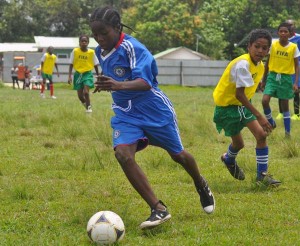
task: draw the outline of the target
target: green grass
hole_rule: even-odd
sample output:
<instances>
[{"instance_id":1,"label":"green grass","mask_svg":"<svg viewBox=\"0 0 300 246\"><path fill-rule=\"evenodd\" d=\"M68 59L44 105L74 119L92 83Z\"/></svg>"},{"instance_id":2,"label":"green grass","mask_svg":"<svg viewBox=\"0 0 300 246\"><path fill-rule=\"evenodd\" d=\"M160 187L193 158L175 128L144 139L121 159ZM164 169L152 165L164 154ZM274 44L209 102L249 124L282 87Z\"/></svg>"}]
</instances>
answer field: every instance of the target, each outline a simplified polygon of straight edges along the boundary
<instances>
[{"instance_id":1,"label":"green grass","mask_svg":"<svg viewBox=\"0 0 300 246\"><path fill-rule=\"evenodd\" d=\"M121 216L126 227L126 235L120 245L239 245L299 245L300 217L299 195L300 191L300 170L299 151L300 121L292 122L292 139L286 141L282 122L278 122L276 130L269 136L270 159L269 172L282 181L282 186L276 189L267 189L256 187L254 183L256 170L255 155L255 139L246 128L243 132L245 147L238 156L238 161L246 174L246 179L242 181L234 180L220 161L220 155L226 150L230 140L217 132L212 121L214 107L212 99L212 88L183 88L175 86L165 86L161 87L173 102L177 114L183 142L186 149L194 155L203 174L209 182L216 200L216 212L210 215L205 214L199 204L199 198L194 189L191 179L178 164L174 163L165 151L151 146L137 154L137 160L147 175L158 197L166 203L172 216L170 221L153 230L144 232L138 229L138 225L149 216L149 209L146 204L132 188L114 157L111 145L110 117L112 116L110 93L91 94L94 113L86 115L74 91L66 84L55 84L57 100L48 99L42 100L39 96L39 92L34 90L29 91L17 90L0 85L0 245L92 245L87 236L86 229L87 222L94 213L101 210L112 210ZM253 103L260 109L261 94L256 94ZM275 117L277 113L277 101L273 99L272 103Z\"/></svg>"}]
</instances>

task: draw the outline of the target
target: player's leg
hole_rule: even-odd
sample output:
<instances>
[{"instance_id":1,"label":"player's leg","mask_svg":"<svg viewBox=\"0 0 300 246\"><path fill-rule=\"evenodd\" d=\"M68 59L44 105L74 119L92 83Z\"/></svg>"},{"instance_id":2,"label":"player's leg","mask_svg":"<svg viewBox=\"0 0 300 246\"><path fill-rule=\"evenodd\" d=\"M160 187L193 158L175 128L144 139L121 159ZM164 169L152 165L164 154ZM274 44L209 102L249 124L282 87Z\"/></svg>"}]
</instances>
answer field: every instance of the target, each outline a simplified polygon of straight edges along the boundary
<instances>
[{"instance_id":1,"label":"player's leg","mask_svg":"<svg viewBox=\"0 0 300 246\"><path fill-rule=\"evenodd\" d=\"M276 117L277 120L279 120L283 119L283 115L281 106L281 102L279 101L282 99L278 99L278 104L279 112L277 116Z\"/></svg>"},{"instance_id":2,"label":"player's leg","mask_svg":"<svg viewBox=\"0 0 300 246\"><path fill-rule=\"evenodd\" d=\"M42 78L41 89L40 94L42 98L45 98L45 94L44 94L46 82L46 74L42 73Z\"/></svg>"},{"instance_id":3,"label":"player's leg","mask_svg":"<svg viewBox=\"0 0 300 246\"><path fill-rule=\"evenodd\" d=\"M236 158L239 152L244 146L244 142L241 133L239 133L230 137L232 141L229 145L227 151L221 156L221 160L225 165L228 170L233 177L239 180L243 180L245 179L245 175L243 171L239 166L237 163Z\"/></svg>"},{"instance_id":4,"label":"player's leg","mask_svg":"<svg viewBox=\"0 0 300 246\"><path fill-rule=\"evenodd\" d=\"M294 113L297 117L297 120L300 120L299 115L299 100L300 102L299 97L299 90L298 90L294 92L294 99L293 103L294 109Z\"/></svg>"},{"instance_id":5,"label":"player's leg","mask_svg":"<svg viewBox=\"0 0 300 246\"><path fill-rule=\"evenodd\" d=\"M180 154L175 154L169 153L172 159L176 162L180 164L191 177L192 178L197 191L200 197L200 202L202 207L205 212L209 214L214 212L215 206L215 202L214 197L209 187L207 182L204 178L200 173L198 166L193 156L185 150L184 150L179 153Z\"/></svg>"},{"instance_id":6,"label":"player's leg","mask_svg":"<svg viewBox=\"0 0 300 246\"><path fill-rule=\"evenodd\" d=\"M89 86L85 85L84 86L83 92L84 96L86 105L86 111L87 113L91 113L92 111L92 107L90 101L89 90Z\"/></svg>"},{"instance_id":7,"label":"player's leg","mask_svg":"<svg viewBox=\"0 0 300 246\"><path fill-rule=\"evenodd\" d=\"M260 125L257 120L254 120L248 123L247 122L247 126L256 139L256 155L257 171L256 180L263 183L268 186L270 185L274 186L278 186L281 182L272 178L273 177L267 174L268 168L268 160L269 150L266 139L267 138L267 134Z\"/></svg>"},{"instance_id":8,"label":"player's leg","mask_svg":"<svg viewBox=\"0 0 300 246\"><path fill-rule=\"evenodd\" d=\"M113 117L111 121L111 125L114 130L113 133L114 148L115 152L115 156L119 163L127 178L133 187L139 194L149 206L151 210L151 214L149 218L144 221L140 226L141 229L145 229L154 227L170 219L171 217L162 201L158 200L145 174L137 163L135 159L135 155L136 151L140 150L146 147L148 143L148 141L144 134L143 130L138 127L122 122L120 118Z\"/></svg>"},{"instance_id":9,"label":"player's leg","mask_svg":"<svg viewBox=\"0 0 300 246\"><path fill-rule=\"evenodd\" d=\"M52 99L56 99L56 97L54 95L54 86L53 82L52 75L50 75L48 76L50 91L50 96Z\"/></svg>"},{"instance_id":10,"label":"player's leg","mask_svg":"<svg viewBox=\"0 0 300 246\"><path fill-rule=\"evenodd\" d=\"M289 100L287 99L281 99L281 106L283 110L284 121L285 133L286 137L289 137L290 136L291 126L291 118L289 108Z\"/></svg>"},{"instance_id":11,"label":"player's leg","mask_svg":"<svg viewBox=\"0 0 300 246\"><path fill-rule=\"evenodd\" d=\"M262 100L262 104L264 111L264 113L266 117L269 122L273 127L274 129L276 126L276 124L272 116L272 112L270 107L270 103L271 97L269 94L264 94Z\"/></svg>"}]
</instances>

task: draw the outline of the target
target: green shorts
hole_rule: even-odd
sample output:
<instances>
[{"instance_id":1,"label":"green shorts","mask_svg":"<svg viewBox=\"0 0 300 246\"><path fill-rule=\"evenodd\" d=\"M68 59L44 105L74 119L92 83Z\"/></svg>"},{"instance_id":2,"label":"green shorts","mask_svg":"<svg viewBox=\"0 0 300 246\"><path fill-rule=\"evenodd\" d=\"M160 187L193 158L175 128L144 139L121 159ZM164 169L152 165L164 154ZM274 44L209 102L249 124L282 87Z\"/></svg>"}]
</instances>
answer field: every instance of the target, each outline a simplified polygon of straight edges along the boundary
<instances>
[{"instance_id":1,"label":"green shorts","mask_svg":"<svg viewBox=\"0 0 300 246\"><path fill-rule=\"evenodd\" d=\"M92 71L87 71L89 72L81 73L76 72L74 73L73 86L74 90L79 90L84 88L84 86L88 86L90 88L94 88L94 80Z\"/></svg>"},{"instance_id":2,"label":"green shorts","mask_svg":"<svg viewBox=\"0 0 300 246\"><path fill-rule=\"evenodd\" d=\"M52 77L53 79L52 74L47 74L42 72L42 74L41 74L43 79L49 79L47 80L52 81Z\"/></svg>"},{"instance_id":3,"label":"green shorts","mask_svg":"<svg viewBox=\"0 0 300 246\"><path fill-rule=\"evenodd\" d=\"M218 106L215 107L213 122L214 121L216 125L216 128L220 134L223 128L226 136L234 136L240 133L242 129L246 126L246 124L254 120L256 120L256 118L248 109L243 106L242 106L233 105L224 107Z\"/></svg>"},{"instance_id":4,"label":"green shorts","mask_svg":"<svg viewBox=\"0 0 300 246\"><path fill-rule=\"evenodd\" d=\"M281 99L290 99L294 98L293 83L292 77L291 75L283 74L279 74L272 72L271 71L268 75L265 88L263 94L269 95L269 96Z\"/></svg>"}]
</instances>

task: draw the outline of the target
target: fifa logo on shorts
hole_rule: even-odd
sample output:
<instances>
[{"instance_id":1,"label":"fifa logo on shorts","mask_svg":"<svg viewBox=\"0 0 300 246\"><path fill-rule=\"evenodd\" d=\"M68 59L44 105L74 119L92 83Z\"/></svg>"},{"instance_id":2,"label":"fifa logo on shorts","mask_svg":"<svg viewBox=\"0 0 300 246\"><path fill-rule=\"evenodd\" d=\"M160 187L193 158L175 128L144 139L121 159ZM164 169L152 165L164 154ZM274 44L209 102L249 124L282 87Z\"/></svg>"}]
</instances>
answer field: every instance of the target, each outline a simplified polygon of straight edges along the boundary
<instances>
[{"instance_id":1,"label":"fifa logo on shorts","mask_svg":"<svg viewBox=\"0 0 300 246\"><path fill-rule=\"evenodd\" d=\"M115 130L114 133L114 138L118 138L120 135L120 131L119 130Z\"/></svg>"},{"instance_id":2,"label":"fifa logo on shorts","mask_svg":"<svg viewBox=\"0 0 300 246\"><path fill-rule=\"evenodd\" d=\"M125 74L125 69L121 67L115 67L114 70L114 74L119 77L123 77Z\"/></svg>"}]
</instances>

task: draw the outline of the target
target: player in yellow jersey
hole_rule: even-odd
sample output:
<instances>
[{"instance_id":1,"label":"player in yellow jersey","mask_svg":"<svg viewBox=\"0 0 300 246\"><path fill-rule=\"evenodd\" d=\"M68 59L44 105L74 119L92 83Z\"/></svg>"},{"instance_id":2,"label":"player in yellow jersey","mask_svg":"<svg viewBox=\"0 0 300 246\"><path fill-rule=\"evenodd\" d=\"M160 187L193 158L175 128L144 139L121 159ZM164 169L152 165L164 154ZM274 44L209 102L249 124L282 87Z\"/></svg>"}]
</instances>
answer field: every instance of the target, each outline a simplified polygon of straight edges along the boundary
<instances>
[{"instance_id":1,"label":"player in yellow jersey","mask_svg":"<svg viewBox=\"0 0 300 246\"><path fill-rule=\"evenodd\" d=\"M233 177L239 180L244 180L245 176L244 172L237 164L236 159L238 152L245 146L241 132L244 127L247 127L255 137L256 141L257 182L267 185L277 186L281 183L267 174L268 166L268 147L266 139L268 134L272 131L272 126L264 116L251 104L251 100L264 74L264 67L262 60L268 53L272 42L272 38L269 32L261 29L255 29L250 34L248 48L248 53L240 56L230 62L225 70L216 87L213 93L214 101L216 105L214 115L214 121L219 134L223 129L225 132L225 136L230 136L232 141L228 148L227 152L222 155L221 159Z\"/></svg>"},{"instance_id":2,"label":"player in yellow jersey","mask_svg":"<svg viewBox=\"0 0 300 246\"><path fill-rule=\"evenodd\" d=\"M285 137L290 137L291 119L289 109L289 99L294 98L294 91L298 90L298 58L300 54L297 45L288 41L292 31L291 24L286 22L279 24L278 31L279 40L273 41L268 58L265 65L265 72L262 84L262 88L264 88L264 93L262 101L264 112L271 125L275 128L276 126L275 122L272 116L272 112L270 106L270 101L272 97L280 99L280 103L283 113L285 133ZM292 77L295 73L295 78L294 83Z\"/></svg>"},{"instance_id":3,"label":"player in yellow jersey","mask_svg":"<svg viewBox=\"0 0 300 246\"><path fill-rule=\"evenodd\" d=\"M53 54L53 52L54 48L51 46L49 46L46 53L45 53L41 59L41 67L42 79L43 79L41 87L41 97L44 98L45 98L45 94L44 93L46 81L47 79L49 80L50 90L50 95L52 99L56 99L55 95L54 97L53 77L53 69L55 65L55 67L57 71L57 75L59 78L59 73L57 64L56 62L57 58L55 54Z\"/></svg>"},{"instance_id":4,"label":"player in yellow jersey","mask_svg":"<svg viewBox=\"0 0 300 246\"><path fill-rule=\"evenodd\" d=\"M89 37L86 35L81 35L79 38L79 48L75 48L72 52L70 58L69 75L68 84L72 83L72 73L73 67L75 71L73 83L73 88L77 91L78 97L81 102L85 107L87 113L92 113L92 107L90 102L89 89L94 87L94 82L92 70L95 69L97 76L99 75L98 67L99 63L98 59L95 54L94 50L88 48L89 41Z\"/></svg>"}]
</instances>

